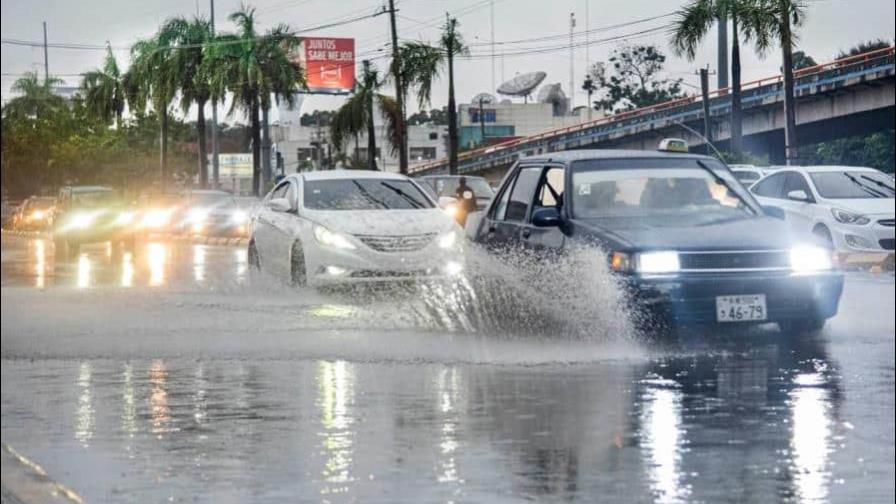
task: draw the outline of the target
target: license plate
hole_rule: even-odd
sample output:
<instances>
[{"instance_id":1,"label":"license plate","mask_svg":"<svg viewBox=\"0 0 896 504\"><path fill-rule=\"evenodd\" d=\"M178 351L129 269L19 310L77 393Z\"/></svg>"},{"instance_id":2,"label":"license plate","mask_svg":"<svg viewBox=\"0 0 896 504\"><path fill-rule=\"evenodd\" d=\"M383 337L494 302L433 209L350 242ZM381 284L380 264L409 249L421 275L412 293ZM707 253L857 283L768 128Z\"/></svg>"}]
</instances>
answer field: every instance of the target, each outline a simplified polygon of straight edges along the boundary
<instances>
[{"instance_id":1,"label":"license plate","mask_svg":"<svg viewBox=\"0 0 896 504\"><path fill-rule=\"evenodd\" d=\"M724 322L759 321L767 320L766 296L762 294L747 295L716 296L716 306L717 322Z\"/></svg>"}]
</instances>

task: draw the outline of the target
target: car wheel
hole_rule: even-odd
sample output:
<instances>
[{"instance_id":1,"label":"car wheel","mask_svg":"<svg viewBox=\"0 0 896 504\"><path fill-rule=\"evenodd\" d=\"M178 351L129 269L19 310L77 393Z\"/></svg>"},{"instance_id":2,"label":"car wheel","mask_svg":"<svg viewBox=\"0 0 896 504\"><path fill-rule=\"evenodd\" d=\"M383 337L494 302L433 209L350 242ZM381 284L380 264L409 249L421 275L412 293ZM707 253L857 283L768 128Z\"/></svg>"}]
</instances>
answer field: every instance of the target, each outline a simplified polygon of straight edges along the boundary
<instances>
[{"instance_id":1,"label":"car wheel","mask_svg":"<svg viewBox=\"0 0 896 504\"><path fill-rule=\"evenodd\" d=\"M292 285L301 287L307 285L307 275L303 248L300 242L296 241L293 245L290 252L290 279Z\"/></svg>"},{"instance_id":2,"label":"car wheel","mask_svg":"<svg viewBox=\"0 0 896 504\"><path fill-rule=\"evenodd\" d=\"M251 270L256 271L260 271L261 267L260 262L258 251L254 240L250 240L248 247L247 256L247 261L249 266Z\"/></svg>"},{"instance_id":3,"label":"car wheel","mask_svg":"<svg viewBox=\"0 0 896 504\"><path fill-rule=\"evenodd\" d=\"M818 226L813 230L813 234L820 239L823 243L827 245L830 250L834 250L834 243L832 235L830 231L827 227L823 226Z\"/></svg>"}]
</instances>

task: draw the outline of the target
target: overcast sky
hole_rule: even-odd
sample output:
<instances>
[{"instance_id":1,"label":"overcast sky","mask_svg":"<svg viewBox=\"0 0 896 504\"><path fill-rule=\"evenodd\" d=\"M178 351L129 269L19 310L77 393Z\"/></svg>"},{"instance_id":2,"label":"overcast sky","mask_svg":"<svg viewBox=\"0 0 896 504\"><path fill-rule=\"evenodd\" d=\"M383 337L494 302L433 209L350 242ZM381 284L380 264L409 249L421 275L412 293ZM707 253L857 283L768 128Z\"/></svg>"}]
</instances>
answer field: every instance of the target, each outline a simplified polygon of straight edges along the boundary
<instances>
[{"instance_id":1,"label":"overcast sky","mask_svg":"<svg viewBox=\"0 0 896 504\"><path fill-rule=\"evenodd\" d=\"M491 7L493 2L495 51L514 53L495 59L494 81L497 85L519 73L542 70L548 73L547 82L561 82L565 91L569 83L570 53L560 46L568 44L570 12L575 12L577 31L591 30L665 14L685 3L674 0L396 0L400 38L435 41L447 10L459 18L461 32L472 47L474 57L456 63L458 100L466 103L478 92L492 91L492 61L490 57ZM177 15L209 15L209 0L2 0L2 39L42 40L42 21L47 21L50 43L105 44L123 48L140 38L150 36L166 18ZM800 47L821 62L861 40L879 38L894 39L894 0L809 0L806 25L802 29ZM253 0L261 30L282 22L297 30L377 11L384 2L367 0ZM389 35L389 17L384 15L346 25L320 30L314 34L356 38L357 59L387 54ZM50 73L58 75L74 86L78 82L77 74L101 64L103 51L50 48L49 55ZM9 96L9 85L23 72L43 69L43 49L2 44L2 90L4 103ZM665 18L591 34L588 52L591 61L603 60L618 43L600 40L628 35L668 24L671 18ZM666 66L670 77L681 78L692 85L698 82L693 70L708 63L714 69L716 45L714 32L692 62L670 56ZM743 47L744 82L777 73L780 57L777 51L760 60L750 47ZM586 101L579 88L587 67L585 47L577 47L573 56L578 106ZM233 28L225 16L239 7L239 0L216 1L217 29L224 32ZM314 96L305 100L302 110L333 108L341 104L341 98ZM655 43L668 52L668 34L650 33L631 39L638 43ZM444 80L434 90L433 103L440 106L446 103L447 84ZM499 42L555 36L541 43L503 44ZM127 65L127 50L115 49L121 63ZM527 54L528 50L548 47L556 50L539 54ZM388 61L381 57L373 61L384 69ZM584 43L584 36L578 36L575 43ZM586 4L590 13L586 24Z\"/></svg>"}]
</instances>

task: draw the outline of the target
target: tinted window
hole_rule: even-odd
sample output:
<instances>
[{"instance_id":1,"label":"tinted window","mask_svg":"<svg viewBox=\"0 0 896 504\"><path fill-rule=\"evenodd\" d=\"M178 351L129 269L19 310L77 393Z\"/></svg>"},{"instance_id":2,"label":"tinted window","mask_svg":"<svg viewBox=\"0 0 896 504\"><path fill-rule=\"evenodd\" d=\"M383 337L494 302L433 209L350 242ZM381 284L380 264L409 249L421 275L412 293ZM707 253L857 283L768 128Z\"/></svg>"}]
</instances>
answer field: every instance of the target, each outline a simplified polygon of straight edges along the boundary
<instances>
[{"instance_id":1,"label":"tinted window","mask_svg":"<svg viewBox=\"0 0 896 504\"><path fill-rule=\"evenodd\" d=\"M304 208L319 210L404 210L433 208L432 203L418 187L410 181L397 179L361 179L354 179L306 181L304 187Z\"/></svg>"},{"instance_id":2,"label":"tinted window","mask_svg":"<svg viewBox=\"0 0 896 504\"><path fill-rule=\"evenodd\" d=\"M768 177L759 182L751 188L752 192L757 195L770 198L781 198L782 191L786 176L786 173L779 173Z\"/></svg>"},{"instance_id":3,"label":"tinted window","mask_svg":"<svg viewBox=\"0 0 896 504\"><path fill-rule=\"evenodd\" d=\"M497 204L492 218L499 220L504 220L506 211L510 196L511 191L515 182L515 177L508 181L503 192L501 194L500 199Z\"/></svg>"},{"instance_id":4,"label":"tinted window","mask_svg":"<svg viewBox=\"0 0 896 504\"><path fill-rule=\"evenodd\" d=\"M754 172L748 171L733 171L733 173L738 180L745 183L750 183L755 181L759 179L759 174Z\"/></svg>"},{"instance_id":5,"label":"tinted window","mask_svg":"<svg viewBox=\"0 0 896 504\"><path fill-rule=\"evenodd\" d=\"M542 167L528 167L521 170L515 183L506 209L505 220L512 221L522 221L525 219L529 204L532 202L535 190L540 178Z\"/></svg>"},{"instance_id":6,"label":"tinted window","mask_svg":"<svg viewBox=\"0 0 896 504\"><path fill-rule=\"evenodd\" d=\"M884 198L893 198L895 192L893 178L883 173L877 172L853 171L851 172L826 172L812 173L811 177L820 196L825 198L836 199Z\"/></svg>"},{"instance_id":7,"label":"tinted window","mask_svg":"<svg viewBox=\"0 0 896 504\"><path fill-rule=\"evenodd\" d=\"M812 192L806 180L802 174L795 172L788 172L782 193L785 196L792 191L804 191L807 196L812 200Z\"/></svg>"}]
</instances>

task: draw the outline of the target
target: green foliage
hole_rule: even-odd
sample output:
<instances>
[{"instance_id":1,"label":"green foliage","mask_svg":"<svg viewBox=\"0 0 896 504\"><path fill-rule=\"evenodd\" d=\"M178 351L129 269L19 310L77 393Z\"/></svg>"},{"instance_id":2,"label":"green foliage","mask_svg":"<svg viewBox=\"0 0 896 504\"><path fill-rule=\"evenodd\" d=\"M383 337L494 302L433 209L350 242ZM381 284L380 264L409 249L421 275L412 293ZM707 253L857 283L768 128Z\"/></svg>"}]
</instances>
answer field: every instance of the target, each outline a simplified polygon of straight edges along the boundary
<instances>
[{"instance_id":1,"label":"green foliage","mask_svg":"<svg viewBox=\"0 0 896 504\"><path fill-rule=\"evenodd\" d=\"M896 163L894 159L894 145L896 145L896 135L894 129L865 135L853 136L809 146L801 147L800 151L802 164L840 165L872 167L893 174Z\"/></svg>"},{"instance_id":2,"label":"green foliage","mask_svg":"<svg viewBox=\"0 0 896 504\"><path fill-rule=\"evenodd\" d=\"M769 166L770 163L768 155L758 155L745 151L738 154L728 151L722 151L721 153L723 162L727 164L746 164L758 166Z\"/></svg>"},{"instance_id":3,"label":"green foliage","mask_svg":"<svg viewBox=\"0 0 896 504\"><path fill-rule=\"evenodd\" d=\"M408 125L421 125L425 124L442 125L442 126L447 125L447 107L443 106L441 109L421 110L408 117Z\"/></svg>"},{"instance_id":4,"label":"green foliage","mask_svg":"<svg viewBox=\"0 0 896 504\"><path fill-rule=\"evenodd\" d=\"M793 70L799 70L805 68L813 67L819 64L813 58L804 52L806 51L799 50L801 51L794 51L792 55L793 61Z\"/></svg>"},{"instance_id":5,"label":"green foliage","mask_svg":"<svg viewBox=\"0 0 896 504\"><path fill-rule=\"evenodd\" d=\"M644 107L668 101L682 95L680 80L673 80L666 78L663 69L666 57L655 45L623 45L613 51L609 60L613 73L608 73L606 64L600 63L594 64L590 73L599 86L598 97L593 103L596 108L614 112Z\"/></svg>"},{"instance_id":6,"label":"green foliage","mask_svg":"<svg viewBox=\"0 0 896 504\"><path fill-rule=\"evenodd\" d=\"M329 126L336 112L327 110L322 111L318 110L315 110L311 113L303 113L300 119L300 124L303 126Z\"/></svg>"},{"instance_id":7,"label":"green foliage","mask_svg":"<svg viewBox=\"0 0 896 504\"><path fill-rule=\"evenodd\" d=\"M840 51L835 57L835 59L841 59L861 54L872 51L886 48L891 46L892 42L882 38L878 38L873 40L865 41L859 43L845 51Z\"/></svg>"}]
</instances>

